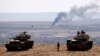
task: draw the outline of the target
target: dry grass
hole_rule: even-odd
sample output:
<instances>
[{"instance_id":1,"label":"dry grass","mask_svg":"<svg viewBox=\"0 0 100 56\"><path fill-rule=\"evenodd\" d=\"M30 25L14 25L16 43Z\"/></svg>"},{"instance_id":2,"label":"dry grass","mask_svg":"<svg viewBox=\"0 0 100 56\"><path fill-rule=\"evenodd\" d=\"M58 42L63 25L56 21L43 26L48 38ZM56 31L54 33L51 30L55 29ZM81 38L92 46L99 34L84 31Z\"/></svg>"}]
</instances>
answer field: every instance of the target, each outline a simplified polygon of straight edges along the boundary
<instances>
[{"instance_id":1,"label":"dry grass","mask_svg":"<svg viewBox=\"0 0 100 56\"><path fill-rule=\"evenodd\" d=\"M91 50L87 51L82 51L84 52L80 51L66 51L66 46L65 45L61 45L60 50L61 51L57 52L56 45L37 45L35 46L31 49L27 51L11 52L6 52L6 49L4 47L0 47L0 56L100 56L100 46L93 46L93 48Z\"/></svg>"}]
</instances>

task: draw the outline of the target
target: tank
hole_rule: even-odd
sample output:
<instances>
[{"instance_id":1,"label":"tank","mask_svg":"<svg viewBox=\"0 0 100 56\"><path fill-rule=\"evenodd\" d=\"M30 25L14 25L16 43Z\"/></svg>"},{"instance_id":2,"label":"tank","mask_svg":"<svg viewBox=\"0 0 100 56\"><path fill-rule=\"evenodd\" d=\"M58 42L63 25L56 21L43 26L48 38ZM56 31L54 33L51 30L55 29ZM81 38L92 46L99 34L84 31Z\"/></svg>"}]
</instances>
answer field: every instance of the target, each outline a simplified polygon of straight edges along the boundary
<instances>
[{"instance_id":1,"label":"tank","mask_svg":"<svg viewBox=\"0 0 100 56\"><path fill-rule=\"evenodd\" d=\"M93 41L88 41L84 42L78 41L67 40L67 45L66 43L67 47L67 50L70 51L87 51L91 49L93 44Z\"/></svg>"},{"instance_id":2,"label":"tank","mask_svg":"<svg viewBox=\"0 0 100 56\"><path fill-rule=\"evenodd\" d=\"M30 40L29 39L29 38L24 37L27 39L25 39L20 36L16 36L15 38L12 38L8 44L5 44L5 46L8 52L9 51L15 51L28 50L32 48L34 44L34 41ZM30 37L29 35L28 37ZM21 38L22 38L22 39L21 40ZM23 39L24 39L24 40L23 41Z\"/></svg>"},{"instance_id":3,"label":"tank","mask_svg":"<svg viewBox=\"0 0 100 56\"><path fill-rule=\"evenodd\" d=\"M77 34L74 38L74 40L67 40L67 45L66 43L67 47L67 50L70 51L87 51L91 49L93 45L93 41L90 41L89 38L90 38L89 35L85 34L86 33L82 30L80 34L79 30Z\"/></svg>"}]
</instances>

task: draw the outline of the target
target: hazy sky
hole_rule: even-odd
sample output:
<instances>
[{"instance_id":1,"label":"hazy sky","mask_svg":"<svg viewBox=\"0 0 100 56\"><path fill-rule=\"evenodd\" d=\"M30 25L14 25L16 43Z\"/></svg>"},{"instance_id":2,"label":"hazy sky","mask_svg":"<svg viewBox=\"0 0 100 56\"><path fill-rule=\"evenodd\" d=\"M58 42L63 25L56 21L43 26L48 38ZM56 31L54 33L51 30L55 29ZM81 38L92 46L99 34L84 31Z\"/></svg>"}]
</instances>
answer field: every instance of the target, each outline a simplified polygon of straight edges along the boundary
<instances>
[{"instance_id":1,"label":"hazy sky","mask_svg":"<svg viewBox=\"0 0 100 56\"><path fill-rule=\"evenodd\" d=\"M72 7L77 5L78 6L84 6L90 4L94 2L94 0L0 0L0 21L10 21L10 20L14 21L18 20L18 21L22 20L27 21L27 20L30 21L30 20L35 21L51 21L55 19L53 18L55 18L57 13L50 13L52 12L68 12L71 8ZM24 14L26 13L32 13L30 14ZM100 0L96 0L98 1ZM47 13L48 11L49 13Z\"/></svg>"},{"instance_id":2,"label":"hazy sky","mask_svg":"<svg viewBox=\"0 0 100 56\"><path fill-rule=\"evenodd\" d=\"M42 13L0 13L0 21L54 21L55 17L56 19L57 13L52 13L54 12L49 13L51 12L48 13L44 12L45 13L41 12Z\"/></svg>"}]
</instances>

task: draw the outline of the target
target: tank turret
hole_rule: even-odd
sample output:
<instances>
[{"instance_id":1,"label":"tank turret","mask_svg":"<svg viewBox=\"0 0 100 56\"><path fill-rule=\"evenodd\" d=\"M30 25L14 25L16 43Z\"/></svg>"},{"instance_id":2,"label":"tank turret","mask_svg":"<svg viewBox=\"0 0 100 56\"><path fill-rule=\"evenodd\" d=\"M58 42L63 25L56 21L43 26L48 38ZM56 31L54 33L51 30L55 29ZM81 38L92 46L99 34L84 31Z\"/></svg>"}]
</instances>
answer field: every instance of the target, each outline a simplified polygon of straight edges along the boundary
<instances>
[{"instance_id":1,"label":"tank turret","mask_svg":"<svg viewBox=\"0 0 100 56\"><path fill-rule=\"evenodd\" d=\"M23 34L21 34L15 37L16 38L11 38L10 42L7 44L5 44L5 46L8 52L9 51L14 51L27 50L31 48L32 48L32 47L34 43L35 42L30 40L31 36L26 34L26 32L23 32Z\"/></svg>"},{"instance_id":2,"label":"tank turret","mask_svg":"<svg viewBox=\"0 0 100 56\"><path fill-rule=\"evenodd\" d=\"M74 51L72 50L77 51L75 50L84 51L91 49L93 44L93 41L89 41L90 36L86 34L85 33L82 29L81 33L78 31L76 36L74 37L74 41L72 40L67 40L67 45L66 43L67 47L67 50L71 50Z\"/></svg>"}]
</instances>

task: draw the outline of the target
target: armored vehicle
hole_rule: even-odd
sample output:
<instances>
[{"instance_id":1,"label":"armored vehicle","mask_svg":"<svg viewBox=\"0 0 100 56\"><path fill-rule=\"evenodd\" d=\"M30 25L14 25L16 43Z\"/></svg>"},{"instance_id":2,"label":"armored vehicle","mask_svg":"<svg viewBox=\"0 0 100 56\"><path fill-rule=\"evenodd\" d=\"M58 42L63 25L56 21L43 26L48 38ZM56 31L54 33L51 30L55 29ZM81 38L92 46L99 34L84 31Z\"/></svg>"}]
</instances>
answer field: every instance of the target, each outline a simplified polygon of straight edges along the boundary
<instances>
[{"instance_id":1,"label":"armored vehicle","mask_svg":"<svg viewBox=\"0 0 100 56\"><path fill-rule=\"evenodd\" d=\"M93 42L94 41L89 41L83 42L77 41L67 40L67 47L68 51L87 51L92 48Z\"/></svg>"},{"instance_id":2,"label":"armored vehicle","mask_svg":"<svg viewBox=\"0 0 100 56\"><path fill-rule=\"evenodd\" d=\"M30 35L26 35L26 32L23 32L23 34L19 34L21 35L14 37L16 38L11 38L10 42L7 44L5 44L5 46L8 52L9 51L16 51L27 50L31 48L32 48L32 47L34 43L34 41L29 40L31 36Z\"/></svg>"},{"instance_id":3,"label":"armored vehicle","mask_svg":"<svg viewBox=\"0 0 100 56\"><path fill-rule=\"evenodd\" d=\"M92 48L93 42L94 41L89 41L89 35L85 34L85 32L81 31L81 33L79 32L76 34L78 35L73 38L76 40L72 41L74 40L67 40L67 45L66 43L67 47L67 50L70 51L87 51Z\"/></svg>"}]
</instances>

